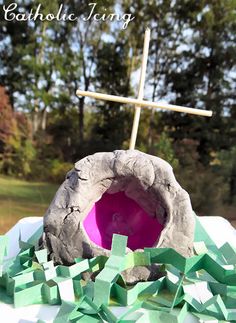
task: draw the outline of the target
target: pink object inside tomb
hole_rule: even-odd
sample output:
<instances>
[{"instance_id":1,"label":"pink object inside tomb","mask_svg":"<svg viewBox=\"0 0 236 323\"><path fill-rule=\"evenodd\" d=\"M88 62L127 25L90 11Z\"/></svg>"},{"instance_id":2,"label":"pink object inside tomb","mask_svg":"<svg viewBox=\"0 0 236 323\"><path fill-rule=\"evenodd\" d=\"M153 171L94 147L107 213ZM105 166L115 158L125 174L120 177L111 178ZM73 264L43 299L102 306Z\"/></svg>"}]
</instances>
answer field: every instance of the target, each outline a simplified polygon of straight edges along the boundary
<instances>
[{"instance_id":1,"label":"pink object inside tomb","mask_svg":"<svg viewBox=\"0 0 236 323\"><path fill-rule=\"evenodd\" d=\"M117 192L119 193L111 194L105 193L98 202L97 201L83 222L84 227L90 239L97 245L106 249L111 249L112 235L115 233L128 236L128 246L131 250L142 249L146 247L152 247L157 241L164 226L157 221L157 219L150 216L133 200L126 196L124 192Z\"/></svg>"}]
</instances>

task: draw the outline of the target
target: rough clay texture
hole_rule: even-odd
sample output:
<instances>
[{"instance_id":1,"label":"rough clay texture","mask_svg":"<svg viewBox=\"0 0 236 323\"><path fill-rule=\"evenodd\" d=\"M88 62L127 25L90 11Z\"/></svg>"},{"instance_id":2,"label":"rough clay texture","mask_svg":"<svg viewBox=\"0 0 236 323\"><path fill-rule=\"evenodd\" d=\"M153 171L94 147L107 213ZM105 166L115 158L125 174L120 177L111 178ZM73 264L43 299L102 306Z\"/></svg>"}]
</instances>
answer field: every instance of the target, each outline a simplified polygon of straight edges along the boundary
<instances>
[{"instance_id":1,"label":"rough clay texture","mask_svg":"<svg viewBox=\"0 0 236 323\"><path fill-rule=\"evenodd\" d=\"M44 231L41 241L41 246L48 249L50 256L56 263L67 264L73 263L76 257L90 258L99 255L110 255L109 251L94 244L88 237L83 227L83 221L95 203L100 199L104 192L113 193L124 191L126 195L134 200L152 217L157 217L159 222L164 224L165 226L155 246L160 247L172 247L185 256L192 256L195 222L190 200L188 193L177 183L170 165L162 159L134 150L118 150L113 152L93 154L75 163L75 167L67 174L64 182L60 187L44 217ZM134 271L132 280L134 281L138 274ZM127 247L127 252L131 251Z\"/></svg>"}]
</instances>

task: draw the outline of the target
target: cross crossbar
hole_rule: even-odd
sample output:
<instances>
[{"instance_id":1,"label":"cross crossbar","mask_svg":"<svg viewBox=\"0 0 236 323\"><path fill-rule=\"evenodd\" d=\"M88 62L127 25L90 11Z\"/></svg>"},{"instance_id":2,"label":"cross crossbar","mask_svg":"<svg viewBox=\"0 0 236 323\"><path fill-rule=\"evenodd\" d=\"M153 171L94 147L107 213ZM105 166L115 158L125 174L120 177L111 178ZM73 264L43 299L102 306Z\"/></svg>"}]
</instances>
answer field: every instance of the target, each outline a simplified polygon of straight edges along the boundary
<instances>
[{"instance_id":1,"label":"cross crossbar","mask_svg":"<svg viewBox=\"0 0 236 323\"><path fill-rule=\"evenodd\" d=\"M186 107L158 102L154 102L145 100L141 100L137 99L118 96L105 94L96 92L86 91L77 90L76 94L79 96L85 96L90 97L96 99L107 101L117 102L125 104L130 104L139 106L143 108L151 108L149 107L162 109L191 114L210 117L212 116L212 111Z\"/></svg>"}]
</instances>

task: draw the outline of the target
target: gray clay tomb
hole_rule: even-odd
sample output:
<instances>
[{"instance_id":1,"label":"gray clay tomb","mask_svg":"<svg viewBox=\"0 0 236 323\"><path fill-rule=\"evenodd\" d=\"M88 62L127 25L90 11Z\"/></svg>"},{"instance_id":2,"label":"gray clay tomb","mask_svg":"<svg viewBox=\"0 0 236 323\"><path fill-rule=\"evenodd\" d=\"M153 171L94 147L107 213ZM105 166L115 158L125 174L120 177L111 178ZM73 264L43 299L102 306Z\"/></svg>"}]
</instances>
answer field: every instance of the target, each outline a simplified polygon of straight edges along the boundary
<instances>
[{"instance_id":1,"label":"gray clay tomb","mask_svg":"<svg viewBox=\"0 0 236 323\"><path fill-rule=\"evenodd\" d=\"M162 159L134 150L118 150L113 152L96 153L77 162L72 170L68 172L65 180L59 188L44 217L44 231L41 241L41 246L48 249L50 259L59 264L72 264L77 257L89 258L99 255L109 255L113 233L128 235L128 243L127 252L134 250L141 250L145 247L172 247L185 257L192 256L195 222L190 200L188 193L180 187L174 176L171 166ZM135 274L136 278L140 275L140 271Z\"/></svg>"}]
</instances>

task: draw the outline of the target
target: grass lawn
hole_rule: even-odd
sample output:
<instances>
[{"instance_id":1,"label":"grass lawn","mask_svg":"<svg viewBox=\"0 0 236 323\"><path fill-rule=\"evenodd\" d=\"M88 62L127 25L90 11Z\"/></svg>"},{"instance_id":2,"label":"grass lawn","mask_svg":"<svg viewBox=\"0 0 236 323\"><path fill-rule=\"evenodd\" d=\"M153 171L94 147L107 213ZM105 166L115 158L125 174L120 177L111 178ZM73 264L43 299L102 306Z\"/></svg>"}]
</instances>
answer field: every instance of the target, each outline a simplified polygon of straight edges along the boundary
<instances>
[{"instance_id":1,"label":"grass lawn","mask_svg":"<svg viewBox=\"0 0 236 323\"><path fill-rule=\"evenodd\" d=\"M21 218L28 216L43 216L51 201L59 185L51 184L47 183L33 182L29 182L9 177L0 176L0 234L3 234L7 231Z\"/></svg>"}]
</instances>

